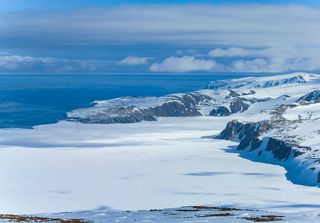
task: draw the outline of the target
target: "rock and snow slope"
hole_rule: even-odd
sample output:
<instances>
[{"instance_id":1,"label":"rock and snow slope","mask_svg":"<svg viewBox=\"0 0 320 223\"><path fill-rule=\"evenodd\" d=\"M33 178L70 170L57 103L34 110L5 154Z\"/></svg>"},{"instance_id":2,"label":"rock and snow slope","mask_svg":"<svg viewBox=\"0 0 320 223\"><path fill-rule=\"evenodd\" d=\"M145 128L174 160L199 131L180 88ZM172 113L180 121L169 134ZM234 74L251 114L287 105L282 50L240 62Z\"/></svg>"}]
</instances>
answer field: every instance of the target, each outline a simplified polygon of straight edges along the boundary
<instances>
[{"instance_id":1,"label":"rock and snow slope","mask_svg":"<svg viewBox=\"0 0 320 223\"><path fill-rule=\"evenodd\" d=\"M285 75L261 77L253 77L210 82L208 89L187 93L174 94L161 97L129 98L119 98L111 100L94 102L94 107L76 110L68 113L68 117L84 123L126 123L155 120L159 117L208 116L228 116L237 115L241 121L234 121L229 123L224 131L219 135L220 139L234 140L241 142L236 151L241 151L242 155L251 159L281 165L288 171L287 176L292 182L305 185L320 185L320 143L318 139L320 134L320 106L316 103L320 103L320 74L294 73Z\"/></svg>"},{"instance_id":2,"label":"rock and snow slope","mask_svg":"<svg viewBox=\"0 0 320 223\"><path fill-rule=\"evenodd\" d=\"M71 119L75 119L85 123L127 123L156 120L159 117L173 117L196 116L208 115L213 116L227 116L245 111L253 104L260 102L265 102L287 94L286 92L292 96L306 93L305 88L301 89L302 93L294 91L301 86L306 85L310 87L320 83L320 79L318 75L301 73L295 73L293 74L268 77L234 79L221 81L214 81L209 84L209 89L186 93L173 94L160 97L143 97L139 98L127 97L93 102L93 107L71 111L66 115Z\"/></svg>"},{"instance_id":3,"label":"rock and snow slope","mask_svg":"<svg viewBox=\"0 0 320 223\"><path fill-rule=\"evenodd\" d=\"M72 119L76 119L84 123L130 123L144 121L150 121L155 120L159 117L174 117L197 116L207 115L220 116L224 116L247 110L250 105L259 101L269 100L267 99L258 99L251 96L239 94L231 90L223 90L219 91L209 90L203 90L195 92L185 93L167 95L162 97L152 97L136 98L128 97L102 101L98 101L94 102L94 107L83 109L79 109L68 113L68 117Z\"/></svg>"}]
</instances>

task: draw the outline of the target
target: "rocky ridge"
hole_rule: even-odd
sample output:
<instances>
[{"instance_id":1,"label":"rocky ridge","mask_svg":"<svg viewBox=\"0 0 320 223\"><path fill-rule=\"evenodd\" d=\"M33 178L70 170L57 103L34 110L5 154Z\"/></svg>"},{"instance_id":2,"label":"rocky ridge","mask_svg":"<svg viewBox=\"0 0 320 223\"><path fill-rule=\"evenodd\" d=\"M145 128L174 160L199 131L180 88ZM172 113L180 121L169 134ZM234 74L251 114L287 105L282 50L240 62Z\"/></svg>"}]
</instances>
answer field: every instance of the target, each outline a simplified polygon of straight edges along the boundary
<instances>
[{"instance_id":1,"label":"rocky ridge","mask_svg":"<svg viewBox=\"0 0 320 223\"><path fill-rule=\"evenodd\" d=\"M215 116L226 116L245 111L253 104L262 101L268 100L268 98L260 99L253 97L250 95L243 95L231 90L216 91L214 90L203 90L195 92L168 95L161 97L153 97L137 98L129 97L95 102L93 107L84 109L80 109L70 112L67 114L70 119L74 119L84 123L96 123L100 124L123 123L131 123L145 121L153 121L157 120L157 117L184 117L208 115Z\"/></svg>"},{"instance_id":2,"label":"rocky ridge","mask_svg":"<svg viewBox=\"0 0 320 223\"><path fill-rule=\"evenodd\" d=\"M105 124L118 123L131 123L145 121L153 121L160 117L180 117L209 115L212 116L228 116L237 113L245 112L253 103L269 101L271 97L262 97L256 95L257 89L273 88L291 85L304 84L320 82L319 75L300 73L293 74L265 77L258 77L234 79L219 81L214 81L208 84L208 89L193 92L172 94L160 97L142 97L138 98L130 97L126 97L93 102L93 106L88 108L78 109L67 113L67 117L71 120L76 120L85 123L101 123Z\"/></svg>"},{"instance_id":3,"label":"rocky ridge","mask_svg":"<svg viewBox=\"0 0 320 223\"><path fill-rule=\"evenodd\" d=\"M270 119L256 122L249 122L234 120L228 123L225 128L216 138L220 139L237 141L240 144L235 149L243 157L256 161L275 164L283 166L287 171L286 177L294 183L312 186L320 186L320 163L319 144L314 144L310 145L309 141L318 138L320 133L317 124L311 125L309 124L320 121L318 117L313 118L312 114L305 118L299 114L298 119L287 119L285 114L293 109L298 109L306 105L313 105L320 102L318 99L318 91L314 91L300 97L295 103L279 106L270 111ZM305 132L306 127L310 130Z\"/></svg>"}]
</instances>

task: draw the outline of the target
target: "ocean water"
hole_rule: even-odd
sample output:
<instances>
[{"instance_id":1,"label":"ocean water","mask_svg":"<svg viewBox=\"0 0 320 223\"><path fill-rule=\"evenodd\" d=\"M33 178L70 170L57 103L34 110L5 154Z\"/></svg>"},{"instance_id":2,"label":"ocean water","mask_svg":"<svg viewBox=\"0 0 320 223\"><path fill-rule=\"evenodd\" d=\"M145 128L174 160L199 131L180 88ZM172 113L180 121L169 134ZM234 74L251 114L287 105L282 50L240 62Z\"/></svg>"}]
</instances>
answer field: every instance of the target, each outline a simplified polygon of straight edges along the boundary
<instances>
[{"instance_id":1,"label":"ocean water","mask_svg":"<svg viewBox=\"0 0 320 223\"><path fill-rule=\"evenodd\" d=\"M90 106L91 102L95 100L109 99L124 96L159 96L171 93L192 91L206 88L209 81L220 79L225 79L243 77L246 75L223 74L214 74L210 75L206 74L197 74L187 75L179 74L155 75L151 74L135 75L96 75L92 74L70 75L57 74L53 75L43 74L29 75L0 75L0 128L30 128L36 125L54 123L66 118L65 114L69 111L77 108Z\"/></svg>"}]
</instances>

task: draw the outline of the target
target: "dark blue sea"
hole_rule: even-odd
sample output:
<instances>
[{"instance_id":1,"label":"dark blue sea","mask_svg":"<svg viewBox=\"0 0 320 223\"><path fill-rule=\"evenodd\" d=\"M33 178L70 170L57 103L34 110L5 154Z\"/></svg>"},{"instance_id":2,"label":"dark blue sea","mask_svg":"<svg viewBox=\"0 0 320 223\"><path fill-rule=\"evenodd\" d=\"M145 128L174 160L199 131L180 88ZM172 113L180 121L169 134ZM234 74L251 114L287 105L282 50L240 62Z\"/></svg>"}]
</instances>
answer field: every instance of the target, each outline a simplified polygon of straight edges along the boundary
<instances>
[{"instance_id":1,"label":"dark blue sea","mask_svg":"<svg viewBox=\"0 0 320 223\"><path fill-rule=\"evenodd\" d=\"M243 77L245 75L197 74L188 75L178 74L156 75L152 74L136 75L105 75L85 74L77 75L73 74L69 75L59 74L50 75L46 74L40 75L41 74L33 75L27 74L25 75L0 75L0 128L30 128L36 125L53 123L66 118L65 113L71 110L83 107L88 107L92 101L97 100L114 98L124 96L159 96L171 93L192 91L206 88L209 81L220 79L225 79Z\"/></svg>"}]
</instances>

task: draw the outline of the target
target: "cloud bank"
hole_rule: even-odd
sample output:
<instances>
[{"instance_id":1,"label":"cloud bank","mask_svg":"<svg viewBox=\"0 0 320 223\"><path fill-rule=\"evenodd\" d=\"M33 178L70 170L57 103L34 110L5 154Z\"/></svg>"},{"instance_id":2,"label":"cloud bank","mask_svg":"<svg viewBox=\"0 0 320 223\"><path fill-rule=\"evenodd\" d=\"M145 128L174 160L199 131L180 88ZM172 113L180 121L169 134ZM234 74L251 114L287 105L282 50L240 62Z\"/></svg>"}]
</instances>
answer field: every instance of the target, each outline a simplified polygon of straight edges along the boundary
<instances>
[{"instance_id":1,"label":"cloud bank","mask_svg":"<svg viewBox=\"0 0 320 223\"><path fill-rule=\"evenodd\" d=\"M122 60L118 62L118 64L123 65L141 65L146 64L148 63L148 59L150 58L146 57L139 57L133 56L129 56L127 57Z\"/></svg>"},{"instance_id":2,"label":"cloud bank","mask_svg":"<svg viewBox=\"0 0 320 223\"><path fill-rule=\"evenodd\" d=\"M182 72L203 71L211 71L216 67L218 66L216 62L212 60L197 59L193 56L188 56L178 57L172 56L167 58L160 63L155 63L150 66L150 71L157 72L176 72L180 73Z\"/></svg>"},{"instance_id":3,"label":"cloud bank","mask_svg":"<svg viewBox=\"0 0 320 223\"><path fill-rule=\"evenodd\" d=\"M278 47L273 47L261 49L243 48L239 47L221 48L217 48L213 50L208 53L209 56L215 58L232 58L232 63L229 68L230 71L253 72L279 72L301 70L305 71L309 71L320 70L319 57L320 59L320 46L308 47L310 46L293 46L289 47L283 46L276 46Z\"/></svg>"},{"instance_id":4,"label":"cloud bank","mask_svg":"<svg viewBox=\"0 0 320 223\"><path fill-rule=\"evenodd\" d=\"M180 41L196 43L225 44L235 46L252 46L256 47L282 45L312 45L320 43L320 39L316 38L320 33L320 9L294 5L229 5L225 6L205 5L190 5L151 5L121 6L104 8L62 12L56 11L42 12L36 11L30 12L0 13L0 38L3 44L14 41L18 44L20 40L25 44L38 41L53 44L85 44L104 43L112 41L121 42L170 41L176 43Z\"/></svg>"},{"instance_id":5,"label":"cloud bank","mask_svg":"<svg viewBox=\"0 0 320 223\"><path fill-rule=\"evenodd\" d=\"M69 59L49 57L36 57L16 55L6 55L4 56L0 56L0 72L33 72L58 73L83 72L94 72L98 71L102 68L108 67L111 61L99 61L85 60Z\"/></svg>"},{"instance_id":6,"label":"cloud bank","mask_svg":"<svg viewBox=\"0 0 320 223\"><path fill-rule=\"evenodd\" d=\"M101 72L110 70L110 66L119 65L117 69L129 69L129 66L136 71L171 72L213 71L226 72L279 72L300 70L305 71L311 71L320 70L319 62L320 56L320 9L297 5L219 5L199 4L163 5L145 5L115 6L104 8L89 8L84 10L4 12L0 12L0 34L1 50L8 52L13 48L17 55L20 49L24 55L45 55L43 57L26 58L8 57L1 56L0 71L31 69L45 70L56 69L53 64L58 64L65 70ZM110 55L114 53L115 58L125 58L120 61L116 59L116 63L97 62L88 51L96 49L106 45L116 48ZM47 50L58 49L68 55L68 49L78 49L77 53L84 59L79 60L61 59L57 59L49 53L44 54L37 53ZM147 56L152 56L153 64L148 68L148 60ZM77 59L77 54L72 56ZM138 57L131 55L143 55Z\"/></svg>"}]
</instances>

